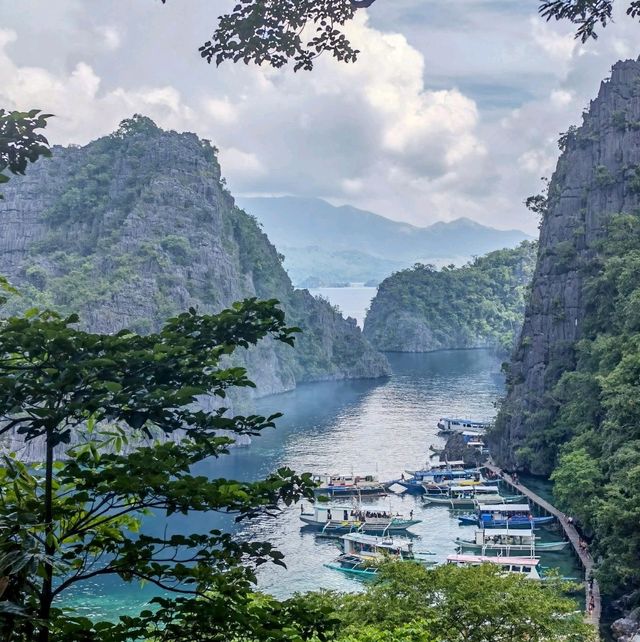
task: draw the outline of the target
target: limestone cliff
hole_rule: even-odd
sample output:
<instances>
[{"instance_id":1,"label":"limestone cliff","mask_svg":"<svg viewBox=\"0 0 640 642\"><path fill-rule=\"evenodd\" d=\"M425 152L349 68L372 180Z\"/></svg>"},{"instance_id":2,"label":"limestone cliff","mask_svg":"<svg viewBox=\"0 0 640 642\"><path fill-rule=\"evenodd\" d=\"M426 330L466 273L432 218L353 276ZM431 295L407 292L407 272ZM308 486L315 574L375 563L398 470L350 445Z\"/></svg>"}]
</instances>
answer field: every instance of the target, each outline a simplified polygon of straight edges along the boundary
<instances>
[{"instance_id":1,"label":"limestone cliff","mask_svg":"<svg viewBox=\"0 0 640 642\"><path fill-rule=\"evenodd\" d=\"M414 268L398 272L382 281L365 320L364 333L374 346L383 351L422 352L444 349L485 348L511 349L522 322L526 294L535 262L536 244L525 240L518 248L494 251L460 268L448 267L437 270L431 266L417 264Z\"/></svg>"},{"instance_id":2,"label":"limestone cliff","mask_svg":"<svg viewBox=\"0 0 640 642\"><path fill-rule=\"evenodd\" d=\"M3 190L4 200L0 200L0 270L23 294L9 302L5 313L36 306L79 312L84 326L94 331L112 332L124 327L141 332L153 331L170 315L190 307L214 312L244 297L279 298L289 323L304 329L295 349L266 342L241 356L262 395L290 389L300 382L328 379L379 377L388 373L387 361L368 344L352 319L345 319L326 302L317 300L304 290L295 290L281 265L281 259L254 219L238 208L222 180L214 146L192 134L161 131L151 120L139 116L124 122L117 132L82 147L54 148L52 158L33 165L24 177L14 177Z\"/></svg>"},{"instance_id":3,"label":"limestone cliff","mask_svg":"<svg viewBox=\"0 0 640 642\"><path fill-rule=\"evenodd\" d=\"M637 217L640 206L640 61L627 60L614 65L610 78L602 83L598 95L583 115L583 123L579 128L573 127L560 138L561 156L549 186L546 212L542 220L539 253L521 337L512 359L508 380L508 393L498 418L492 440L492 453L503 466L528 468L534 472L547 473L555 466L559 444L568 440L576 429L570 420L550 431L563 404L553 390L562 375L576 369L578 343L595 319L599 298L588 295L596 277L604 273L602 246L609 240L612 221L623 214ZM608 308L609 321L588 338L613 327L621 309L621 301Z\"/></svg>"}]
</instances>

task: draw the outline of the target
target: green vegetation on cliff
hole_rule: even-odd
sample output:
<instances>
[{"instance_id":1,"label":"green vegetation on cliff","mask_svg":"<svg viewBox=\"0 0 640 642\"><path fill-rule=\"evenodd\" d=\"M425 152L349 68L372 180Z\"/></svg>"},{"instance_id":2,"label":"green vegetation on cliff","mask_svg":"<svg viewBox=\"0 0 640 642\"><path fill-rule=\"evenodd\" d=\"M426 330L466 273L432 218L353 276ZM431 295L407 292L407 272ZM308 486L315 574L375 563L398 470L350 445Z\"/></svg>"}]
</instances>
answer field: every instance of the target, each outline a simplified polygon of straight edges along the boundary
<instances>
[{"instance_id":1,"label":"green vegetation on cliff","mask_svg":"<svg viewBox=\"0 0 640 642\"><path fill-rule=\"evenodd\" d=\"M36 305L65 313L78 312L88 330L111 333L125 327L143 333L157 330L166 318L191 307L203 312L215 312L245 297L278 298L290 323L303 329L298 351L286 351L268 342L242 356L262 394L292 388L296 382L347 377L376 377L387 373L386 361L369 346L356 326L341 317L330 305L294 288L282 266L280 256L253 218L237 207L224 185L214 146L192 134L161 131L150 119L138 116L123 122L117 132L82 147L54 148L53 159L37 164L26 177L18 177L7 184L0 212L5 223L0 234L0 269L23 294L10 300L5 313L19 312Z\"/></svg>"},{"instance_id":2,"label":"green vegetation on cliff","mask_svg":"<svg viewBox=\"0 0 640 642\"><path fill-rule=\"evenodd\" d=\"M535 262L536 246L534 242L524 241L517 248L494 251L460 268L451 266L436 270L433 266L418 264L412 268L394 274L381 284L366 319L364 334L378 349L385 351L420 352L442 349L485 347L510 348L521 325L527 291Z\"/></svg>"},{"instance_id":3,"label":"green vegetation on cliff","mask_svg":"<svg viewBox=\"0 0 640 642\"><path fill-rule=\"evenodd\" d=\"M613 594L640 588L640 538L637 531L640 520L640 216L621 214L611 217L607 235L598 245L598 255L582 268L585 273L584 292L588 314L583 324L583 336L574 346L575 366L564 368L559 380L545 395L538 413L547 418L519 452L522 461L529 465L536 464L533 459L543 459L557 466L552 475L556 498L561 508L578 519L588 533L594 536L594 554L600 559L599 574L604 589ZM557 446L560 442L566 444L558 451Z\"/></svg>"}]
</instances>

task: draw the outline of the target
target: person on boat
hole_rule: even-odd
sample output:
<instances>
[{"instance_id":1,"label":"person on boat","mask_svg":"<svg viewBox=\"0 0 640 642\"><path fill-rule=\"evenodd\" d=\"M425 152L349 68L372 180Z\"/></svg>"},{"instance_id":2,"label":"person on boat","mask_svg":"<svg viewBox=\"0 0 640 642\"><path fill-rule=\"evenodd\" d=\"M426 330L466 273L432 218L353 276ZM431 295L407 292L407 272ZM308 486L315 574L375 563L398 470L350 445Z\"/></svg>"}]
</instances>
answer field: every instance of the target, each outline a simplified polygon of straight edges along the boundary
<instances>
[{"instance_id":1,"label":"person on boat","mask_svg":"<svg viewBox=\"0 0 640 642\"><path fill-rule=\"evenodd\" d=\"M327 517L328 521L331 521L332 519L332 514L331 509L328 509L327 512Z\"/></svg>"},{"instance_id":2,"label":"person on boat","mask_svg":"<svg viewBox=\"0 0 640 642\"><path fill-rule=\"evenodd\" d=\"M412 509L409 514L410 516L411 521L413 518L414 511Z\"/></svg>"}]
</instances>

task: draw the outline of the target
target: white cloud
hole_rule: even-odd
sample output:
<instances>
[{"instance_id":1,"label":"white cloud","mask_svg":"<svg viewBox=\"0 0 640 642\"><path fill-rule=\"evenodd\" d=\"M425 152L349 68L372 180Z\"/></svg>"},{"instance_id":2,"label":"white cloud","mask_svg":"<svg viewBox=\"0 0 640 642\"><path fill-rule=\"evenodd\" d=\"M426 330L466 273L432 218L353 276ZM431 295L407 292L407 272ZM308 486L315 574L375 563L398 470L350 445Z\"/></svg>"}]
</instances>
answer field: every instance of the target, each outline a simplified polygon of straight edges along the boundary
<instances>
[{"instance_id":1,"label":"white cloud","mask_svg":"<svg viewBox=\"0 0 640 642\"><path fill-rule=\"evenodd\" d=\"M546 55L557 63L567 64L570 61L578 47L578 43L571 32L567 31L560 33L550 24L545 22L537 16L532 16L530 19L531 28L534 42L541 48Z\"/></svg>"},{"instance_id":2,"label":"white cloud","mask_svg":"<svg viewBox=\"0 0 640 642\"><path fill-rule=\"evenodd\" d=\"M526 196L539 190L539 176L550 174L558 154L557 135L576 122L616 58L636 54L638 25L621 13L597 41L582 45L574 40L570 25L543 21L523 3L468 0L393 0L359 13L349 35L361 52L358 64L345 65L323 56L312 73L228 65L216 69L200 61L197 50L219 12L206 0L193 0L187 12L178 2L164 5L127 0L90 6L80 0L58 0L54 9L42 0L22 0L26 9L4 17L0 37L0 99L3 106L20 109L38 107L57 114L48 134L53 141L82 143L113 130L121 119L140 111L166 128L194 131L219 146L223 170L234 193L318 195L338 203L347 202L418 224L465 215L501 227L525 227L533 233L536 223L521 204Z\"/></svg>"},{"instance_id":3,"label":"white cloud","mask_svg":"<svg viewBox=\"0 0 640 642\"><path fill-rule=\"evenodd\" d=\"M99 35L105 48L112 51L118 49L121 44L121 36L117 28L110 26L100 26L96 28L97 35Z\"/></svg>"}]
</instances>

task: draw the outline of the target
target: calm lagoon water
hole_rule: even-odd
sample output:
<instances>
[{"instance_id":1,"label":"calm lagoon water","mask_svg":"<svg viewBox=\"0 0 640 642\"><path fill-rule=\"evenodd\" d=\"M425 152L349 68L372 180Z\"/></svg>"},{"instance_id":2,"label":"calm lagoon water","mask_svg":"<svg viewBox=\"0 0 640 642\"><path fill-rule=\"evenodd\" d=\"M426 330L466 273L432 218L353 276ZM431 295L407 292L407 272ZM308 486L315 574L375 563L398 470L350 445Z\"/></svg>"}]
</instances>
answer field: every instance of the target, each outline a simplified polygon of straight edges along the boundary
<instances>
[{"instance_id":1,"label":"calm lagoon water","mask_svg":"<svg viewBox=\"0 0 640 642\"><path fill-rule=\"evenodd\" d=\"M501 393L504 385L496 358L486 351L453 351L425 354L389 354L393 372L389 380L329 382L302 386L294 391L260 400L258 410L262 413L285 412L277 428L254 440L250 447L234 449L229 456L203 464L198 472L212 476L249 480L260 478L281 466L287 465L298 471L329 472L375 472L382 479L396 479L403 470L422 467L429 455L429 445L442 445L442 440L436 436L436 421L442 415L463 415L489 421L495 414L494 401ZM300 529L299 507L292 507L276 519L268 518L236 525L229 516L213 514L166 520L159 515L145 523L146 532L207 530L222 527L233 530L239 537L272 541L285 555L287 569L265 564L259 575L259 587L282 598L298 591L324 588L357 592L362 586L358 581L323 566L339 554L335 540L316 538L313 533ZM423 522L412 529L416 537L414 549L435 551L437 560L441 561L454 551L453 539L460 534L472 537L474 527L460 527L453 512L443 507L423 508L420 498L391 496L372 504L406 513L411 510ZM137 612L157 592L153 587L123 584L117 580L108 580L87 586L68 600L84 615L109 618ZM546 566L560 566L564 575L577 576L570 555L555 553L542 560Z\"/></svg>"}]
</instances>

